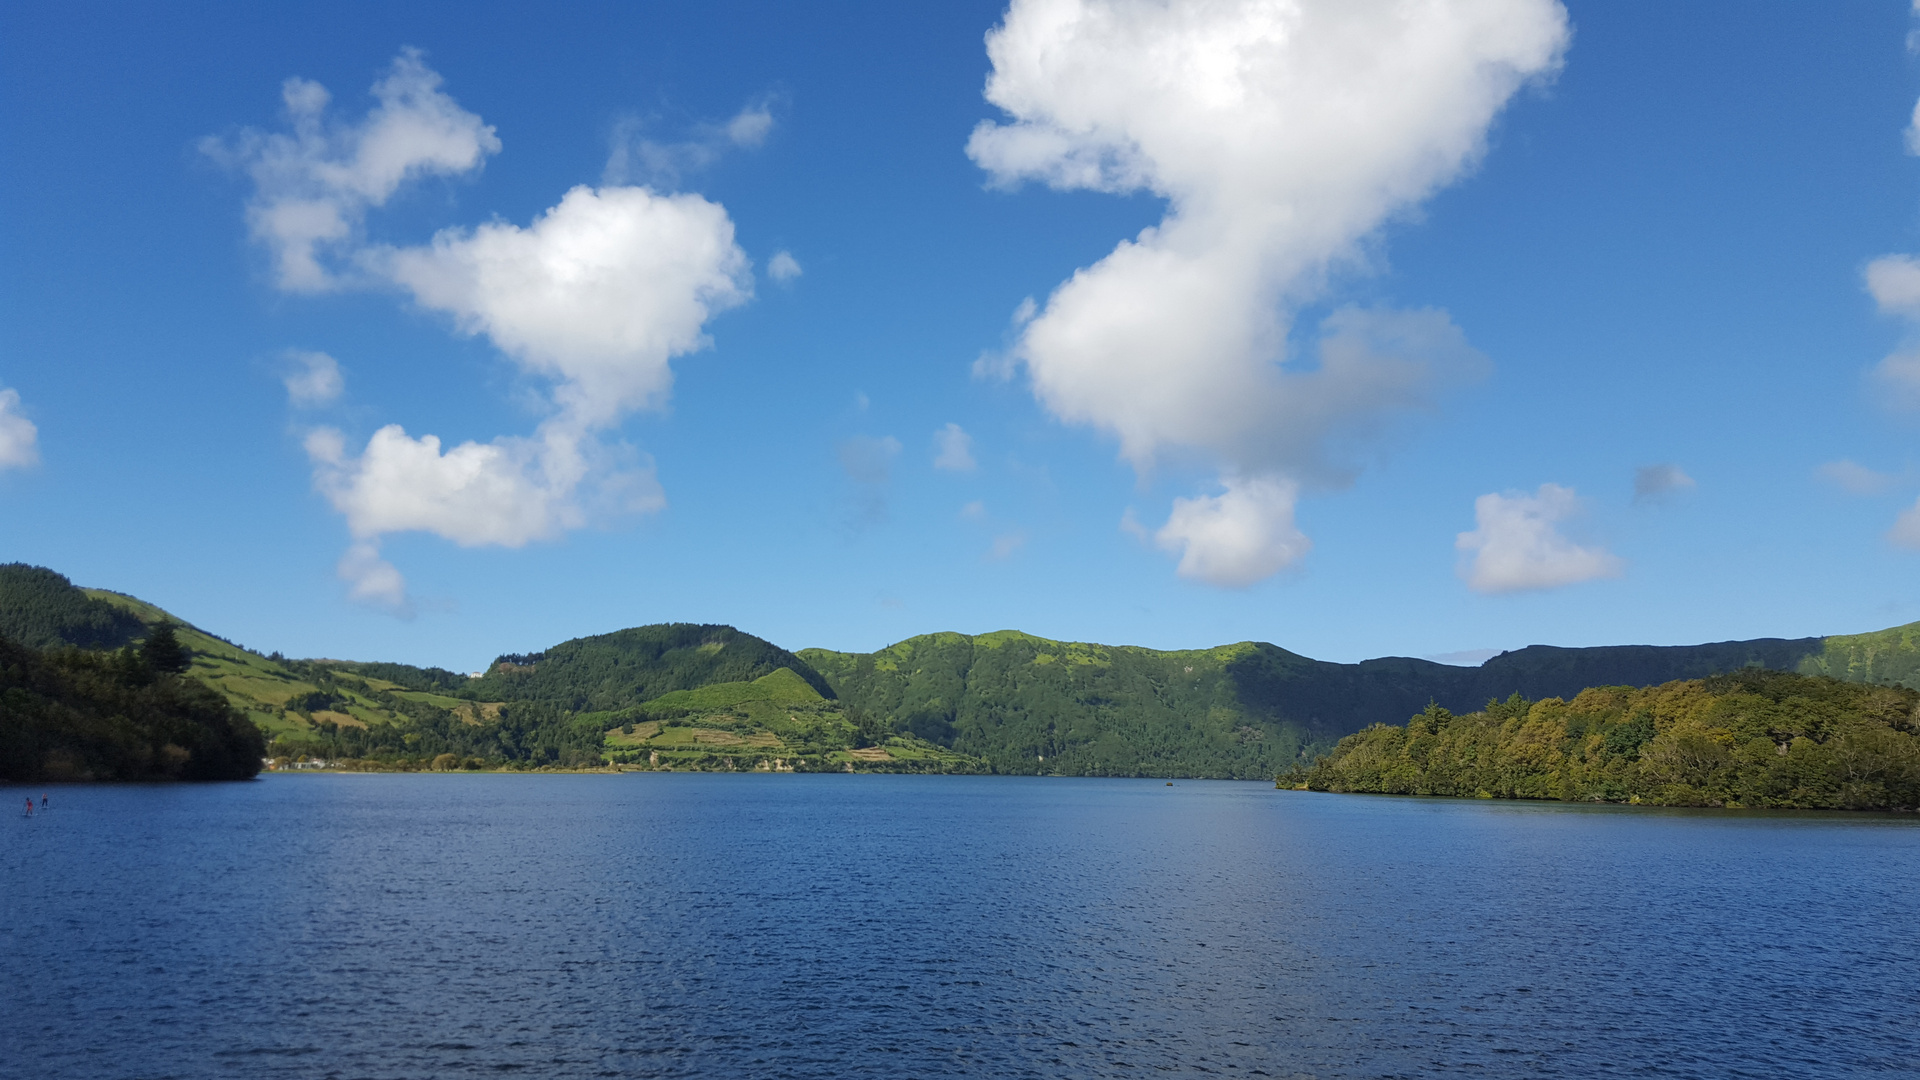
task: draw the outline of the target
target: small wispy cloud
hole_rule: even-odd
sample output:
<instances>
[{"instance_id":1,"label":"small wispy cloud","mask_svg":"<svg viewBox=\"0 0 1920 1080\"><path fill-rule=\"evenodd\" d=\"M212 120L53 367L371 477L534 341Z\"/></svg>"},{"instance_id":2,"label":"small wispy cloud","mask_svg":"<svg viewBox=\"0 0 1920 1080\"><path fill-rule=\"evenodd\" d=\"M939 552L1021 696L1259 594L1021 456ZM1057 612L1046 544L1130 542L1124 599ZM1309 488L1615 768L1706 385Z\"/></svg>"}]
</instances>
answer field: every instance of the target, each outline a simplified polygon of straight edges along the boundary
<instances>
[{"instance_id":1,"label":"small wispy cloud","mask_svg":"<svg viewBox=\"0 0 1920 1080\"><path fill-rule=\"evenodd\" d=\"M1028 535L1023 529L1001 534L994 538L986 556L992 561L1003 561L1009 558L1024 546L1028 540Z\"/></svg>"},{"instance_id":2,"label":"small wispy cloud","mask_svg":"<svg viewBox=\"0 0 1920 1080\"><path fill-rule=\"evenodd\" d=\"M1697 488L1696 481L1674 464L1656 464L1636 468L1634 482L1634 502L1639 503L1659 501L1676 494Z\"/></svg>"},{"instance_id":3,"label":"small wispy cloud","mask_svg":"<svg viewBox=\"0 0 1920 1080\"><path fill-rule=\"evenodd\" d=\"M442 77L427 66L419 49L404 48L372 90L377 103L360 121L344 121L327 114L332 95L320 84L294 76L282 84L282 98L291 131L269 132L247 129L230 139L207 136L198 144L204 154L230 167L246 170L256 187L246 209L253 238L271 251L278 287L291 292L321 292L344 285L334 256L357 247L367 211L384 205L406 183L429 176L453 177L478 171L487 157L502 148L494 129L441 91Z\"/></svg>"},{"instance_id":4,"label":"small wispy cloud","mask_svg":"<svg viewBox=\"0 0 1920 1080\"><path fill-rule=\"evenodd\" d=\"M857 436L842 441L838 448L838 457L844 471L855 482L866 484L886 484L890 479L891 465L902 449L898 440L890 436L878 438Z\"/></svg>"},{"instance_id":5,"label":"small wispy cloud","mask_svg":"<svg viewBox=\"0 0 1920 1080\"><path fill-rule=\"evenodd\" d=\"M972 472L977 466L972 451L973 439L959 424L950 422L934 433L933 439L936 452L933 462L935 469L959 472Z\"/></svg>"},{"instance_id":6,"label":"small wispy cloud","mask_svg":"<svg viewBox=\"0 0 1920 1080\"><path fill-rule=\"evenodd\" d=\"M683 178L711 166L730 150L756 148L763 144L775 125L770 97L751 102L726 121L697 124L686 139L674 141L655 140L643 134L653 124L647 119L630 116L617 121L612 136L609 157L602 174L604 185L646 184L663 189L677 189Z\"/></svg>"},{"instance_id":7,"label":"small wispy cloud","mask_svg":"<svg viewBox=\"0 0 1920 1080\"><path fill-rule=\"evenodd\" d=\"M890 436L879 437L856 436L844 440L837 446L837 457L842 470L854 485L853 500L855 510L848 524L857 531L884 522L888 516L888 498L892 465L903 448L898 440Z\"/></svg>"},{"instance_id":8,"label":"small wispy cloud","mask_svg":"<svg viewBox=\"0 0 1920 1080\"><path fill-rule=\"evenodd\" d=\"M38 429L23 413L19 393L12 389L0 389L0 469L26 468L39 462Z\"/></svg>"},{"instance_id":9,"label":"small wispy cloud","mask_svg":"<svg viewBox=\"0 0 1920 1080\"><path fill-rule=\"evenodd\" d=\"M1920 501L1898 515L1894 524L1887 534L1887 540L1895 546L1912 550L1920 550Z\"/></svg>"},{"instance_id":10,"label":"small wispy cloud","mask_svg":"<svg viewBox=\"0 0 1920 1080\"><path fill-rule=\"evenodd\" d=\"M1845 459L1822 464L1816 472L1824 481L1852 495L1867 496L1882 494L1890 490L1900 482L1901 477L1895 474L1881 472Z\"/></svg>"},{"instance_id":11,"label":"small wispy cloud","mask_svg":"<svg viewBox=\"0 0 1920 1080\"><path fill-rule=\"evenodd\" d=\"M1916 336L1920 336L1920 262L1908 255L1888 255L1871 261L1863 273L1866 288L1882 312L1904 318L1908 324L1905 342L1877 363L1869 375L1878 402L1891 408L1910 411L1920 409L1920 343L1916 343Z\"/></svg>"},{"instance_id":12,"label":"small wispy cloud","mask_svg":"<svg viewBox=\"0 0 1920 1080\"><path fill-rule=\"evenodd\" d=\"M338 400L344 391L344 378L337 361L327 353L289 349L285 352L282 380L288 394L290 404L296 408L317 408L329 405Z\"/></svg>"},{"instance_id":13,"label":"small wispy cloud","mask_svg":"<svg viewBox=\"0 0 1920 1080\"><path fill-rule=\"evenodd\" d=\"M782 250L776 252L769 260L767 270L768 274L776 283L787 284L800 277L804 272L800 262L788 251Z\"/></svg>"},{"instance_id":14,"label":"small wispy cloud","mask_svg":"<svg viewBox=\"0 0 1920 1080\"><path fill-rule=\"evenodd\" d=\"M336 566L337 577L348 586L348 599L356 603L380 609L404 620L411 620L417 613L415 603L409 594L404 576L394 565L381 557L378 544L370 541L360 541L351 545Z\"/></svg>"}]
</instances>

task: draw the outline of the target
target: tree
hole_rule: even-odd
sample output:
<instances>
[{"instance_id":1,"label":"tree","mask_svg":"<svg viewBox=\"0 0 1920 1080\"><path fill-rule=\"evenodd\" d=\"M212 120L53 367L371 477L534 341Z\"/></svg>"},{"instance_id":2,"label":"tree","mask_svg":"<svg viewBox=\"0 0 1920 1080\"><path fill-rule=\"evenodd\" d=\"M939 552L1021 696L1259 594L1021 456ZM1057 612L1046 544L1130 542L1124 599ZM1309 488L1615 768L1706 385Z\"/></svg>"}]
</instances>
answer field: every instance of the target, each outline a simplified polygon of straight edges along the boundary
<instances>
[{"instance_id":1,"label":"tree","mask_svg":"<svg viewBox=\"0 0 1920 1080\"><path fill-rule=\"evenodd\" d=\"M192 652L178 640L173 624L163 622L151 632L141 647L142 657L150 668L157 672L179 675L189 669Z\"/></svg>"}]
</instances>

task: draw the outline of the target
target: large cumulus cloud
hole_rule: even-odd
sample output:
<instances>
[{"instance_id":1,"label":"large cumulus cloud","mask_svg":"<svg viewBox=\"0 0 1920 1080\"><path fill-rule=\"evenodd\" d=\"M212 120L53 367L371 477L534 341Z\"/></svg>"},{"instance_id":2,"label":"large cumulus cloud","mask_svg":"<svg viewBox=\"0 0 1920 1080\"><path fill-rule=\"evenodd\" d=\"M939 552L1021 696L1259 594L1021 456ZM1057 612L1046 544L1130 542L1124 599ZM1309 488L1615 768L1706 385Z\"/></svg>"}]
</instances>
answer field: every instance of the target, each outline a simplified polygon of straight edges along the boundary
<instances>
[{"instance_id":1,"label":"large cumulus cloud","mask_svg":"<svg viewBox=\"0 0 1920 1080\"><path fill-rule=\"evenodd\" d=\"M1522 84L1555 71L1569 34L1565 12L1555 0L1016 0L987 42L992 68L985 95L1011 119L977 126L967 152L999 184L1039 181L1057 189L1152 193L1167 200L1166 217L1061 284L1022 327L1011 353L1043 405L1060 419L1107 431L1138 469L1169 455L1200 456L1219 466L1232 505L1260 505L1235 547L1260 546L1264 554L1218 563L1182 558L1183 574L1237 586L1285 566L1306 550L1289 509L1300 482L1340 483L1352 476L1351 445L1398 412L1428 407L1439 388L1483 363L1444 312L1342 308L1323 325L1317 355L1289 364L1286 347L1297 306L1317 296L1331 267L1358 259L1369 235L1475 165L1492 121Z\"/></svg>"}]
</instances>

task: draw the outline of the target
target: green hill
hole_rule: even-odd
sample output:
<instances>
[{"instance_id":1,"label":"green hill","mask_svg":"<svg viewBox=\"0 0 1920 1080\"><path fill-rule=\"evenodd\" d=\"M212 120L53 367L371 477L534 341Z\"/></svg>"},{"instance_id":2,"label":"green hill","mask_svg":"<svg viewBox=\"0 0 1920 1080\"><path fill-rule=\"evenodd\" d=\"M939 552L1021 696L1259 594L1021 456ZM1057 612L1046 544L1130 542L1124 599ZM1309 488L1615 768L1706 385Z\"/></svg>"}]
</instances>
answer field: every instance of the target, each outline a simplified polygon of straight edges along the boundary
<instances>
[{"instance_id":1,"label":"green hill","mask_svg":"<svg viewBox=\"0 0 1920 1080\"><path fill-rule=\"evenodd\" d=\"M191 625L144 601L104 589L76 590L137 620L143 639L148 628L165 622L176 626L179 639L191 652L191 665L187 673L216 690L271 737L296 737L314 730L316 721L349 726L406 725L423 710L413 707L424 703L442 710L473 708L472 703L440 695L410 692L394 684L364 676L332 661L297 661L261 655Z\"/></svg>"},{"instance_id":2,"label":"green hill","mask_svg":"<svg viewBox=\"0 0 1920 1080\"><path fill-rule=\"evenodd\" d=\"M983 635L939 634L913 638L869 655L805 649L799 655L820 670L854 714L988 762L996 772L1035 774L1264 777L1293 764L1331 725L1247 705L1233 673L1249 669L1282 681L1294 668L1315 663L1270 646L1245 643L1206 650L1172 652L1053 641L1011 631Z\"/></svg>"},{"instance_id":3,"label":"green hill","mask_svg":"<svg viewBox=\"0 0 1920 1080\"><path fill-rule=\"evenodd\" d=\"M1624 802L1687 806L1889 809L1920 809L1920 692L1904 687L1841 682L1831 678L1749 668L1732 673L1645 688L1605 687L1587 690L1567 700L1528 701L1518 695L1462 716L1432 705L1402 726L1376 725L1342 739L1331 754L1297 776L1304 786L1323 791Z\"/></svg>"},{"instance_id":4,"label":"green hill","mask_svg":"<svg viewBox=\"0 0 1920 1080\"><path fill-rule=\"evenodd\" d=\"M1899 686L1920 689L1920 622L1875 632L1818 639L1820 647L1799 660L1791 669L1806 674L1824 675L1845 681Z\"/></svg>"},{"instance_id":5,"label":"green hill","mask_svg":"<svg viewBox=\"0 0 1920 1080\"><path fill-rule=\"evenodd\" d=\"M1571 697L1594 685L1648 685L1755 667L1798 671L1835 652L1819 638L1771 639L1672 647L1632 646L1575 649L1535 646L1502 654L1473 669L1396 656L1346 665L1313 660L1269 644L1246 642L1207 650L1171 651L1056 641L1007 631L985 635L937 634L914 638L868 655L805 649L798 654L823 673L850 710L990 762L997 771L1097 775L1256 777L1280 772L1329 749L1339 738L1376 723L1398 722L1433 702L1460 713L1516 693L1528 698ZM1920 673L1920 653L1909 634L1875 652L1879 672ZM1873 673L1857 665L1851 677L1864 679Z\"/></svg>"},{"instance_id":6,"label":"green hill","mask_svg":"<svg viewBox=\"0 0 1920 1080\"><path fill-rule=\"evenodd\" d=\"M68 646L90 649L118 648L145 635L145 622L111 603L91 597L54 570L17 563L0 565L0 636L24 646L39 649Z\"/></svg>"},{"instance_id":7,"label":"green hill","mask_svg":"<svg viewBox=\"0 0 1920 1080\"><path fill-rule=\"evenodd\" d=\"M535 654L501 655L467 692L503 700L537 701L574 711L602 711L632 706L673 691L692 689L715 683L750 681L786 667L826 699L834 697L832 688L816 671L789 651L729 626L675 623L636 627L607 634L569 640Z\"/></svg>"},{"instance_id":8,"label":"green hill","mask_svg":"<svg viewBox=\"0 0 1920 1080\"><path fill-rule=\"evenodd\" d=\"M880 771L899 772L988 772L985 762L906 733L875 728L849 717L840 702L824 697L800 675L785 667L754 680L715 684L668 693L620 711L582 714L577 721L602 734L611 762L669 768Z\"/></svg>"},{"instance_id":9,"label":"green hill","mask_svg":"<svg viewBox=\"0 0 1920 1080\"><path fill-rule=\"evenodd\" d=\"M18 565L0 567L0 638L103 650L141 641L161 622L173 623L192 660L187 675L213 689L267 733L273 755L355 761L364 767L579 767L611 762L656 768L848 767L1093 775L1265 777L1300 767L1369 725L1398 723L1433 703L1455 714L1469 714L1493 700L1571 698L1595 686L1648 686L1758 668L1920 689L1920 624L1854 636L1740 641L1669 647L1523 648L1469 669L1398 656L1345 664L1317 661L1259 641L1176 651L1055 641L1016 632L921 635L866 655L811 648L795 653L726 625L662 624L573 639L533 654L502 654L478 677L396 663L262 656L121 593L77 589L53 571Z\"/></svg>"},{"instance_id":10,"label":"green hill","mask_svg":"<svg viewBox=\"0 0 1920 1080\"><path fill-rule=\"evenodd\" d=\"M50 569L16 566L0 568L0 638L97 649L141 641L159 624L171 624L191 657L185 679L213 690L268 737L270 752L283 757L317 756L425 762L451 752L462 760L496 765L518 760L556 761L571 748L578 760L597 760L597 749L572 746L562 725L545 716L504 717L502 704L413 687L414 683L446 689L448 673L397 665L295 660L256 653L196 627L151 604L110 590L78 588ZM379 678L368 671L407 676L407 682ZM43 628L51 625L60 631L51 642ZM0 715L0 729L14 721ZM466 677L453 677L463 691Z\"/></svg>"}]
</instances>

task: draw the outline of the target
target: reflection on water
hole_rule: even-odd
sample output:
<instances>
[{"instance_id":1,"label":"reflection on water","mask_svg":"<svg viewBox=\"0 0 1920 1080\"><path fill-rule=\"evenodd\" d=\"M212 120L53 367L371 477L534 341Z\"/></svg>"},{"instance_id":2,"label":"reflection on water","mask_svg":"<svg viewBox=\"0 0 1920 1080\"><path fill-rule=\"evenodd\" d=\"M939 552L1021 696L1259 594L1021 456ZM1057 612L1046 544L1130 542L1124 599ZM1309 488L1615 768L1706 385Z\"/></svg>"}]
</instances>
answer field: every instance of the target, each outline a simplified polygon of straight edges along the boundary
<instances>
[{"instance_id":1,"label":"reflection on water","mask_svg":"<svg viewBox=\"0 0 1920 1080\"><path fill-rule=\"evenodd\" d=\"M248 785L51 788L53 813L0 822L0 981L7 993L0 1073L40 1077L438 1077L459 1075L785 1077L1266 1075L1327 1077L1884 1076L1920 1074L1920 936L1913 931L1913 886L1920 881L1920 821L1838 814L1739 814L1319 795L1256 784L1019 778L642 774L621 776L274 776Z\"/></svg>"}]
</instances>

